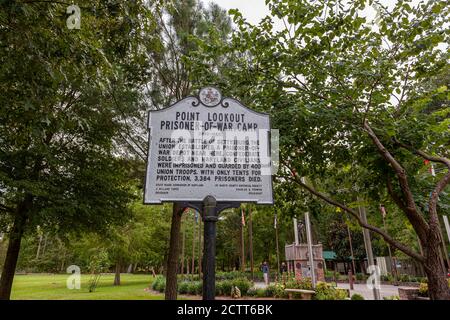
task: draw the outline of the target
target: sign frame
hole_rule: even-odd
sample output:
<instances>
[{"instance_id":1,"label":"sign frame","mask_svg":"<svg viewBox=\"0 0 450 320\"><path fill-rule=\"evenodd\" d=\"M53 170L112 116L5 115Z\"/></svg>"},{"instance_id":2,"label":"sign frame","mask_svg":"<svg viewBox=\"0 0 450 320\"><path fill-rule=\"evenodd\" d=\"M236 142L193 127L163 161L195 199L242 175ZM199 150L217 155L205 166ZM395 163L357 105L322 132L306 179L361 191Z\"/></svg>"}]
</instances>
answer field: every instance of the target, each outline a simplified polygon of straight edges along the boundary
<instances>
[{"instance_id":1,"label":"sign frame","mask_svg":"<svg viewBox=\"0 0 450 320\"><path fill-rule=\"evenodd\" d=\"M259 116L264 116L268 118L268 140L267 147L270 154L271 150L271 133L272 123L270 114L263 112L256 111L248 107L238 99L230 97L226 97L222 95L220 90L213 86L208 86L200 88L198 95L189 95L173 103L165 108L155 110L151 110L148 112L147 125L148 134L147 155L145 163L146 170L144 182L144 191L143 204L150 205L162 205L165 203L175 203L186 204L190 203L195 204L200 204L204 201L201 199L192 200L188 199L162 199L159 201L146 201L147 187L148 187L147 180L148 172L150 164L150 154L151 148L152 130L150 129L151 115L155 113L163 112L174 107L181 102L194 99L191 103L193 107L204 107L208 109L212 109L217 107L228 108L229 106L229 100L236 103L240 107L251 113L253 113ZM231 199L218 200L218 203L222 202L231 203L252 203L260 205L274 205L273 186L273 176L271 173L270 178L270 185L269 187L270 201L265 201L259 202L258 200L250 199L241 199L237 200ZM202 91L210 88L217 91L220 96L217 103L210 105L204 104L200 96ZM206 194L205 197L209 195L210 194ZM195 208L192 205L191 208Z\"/></svg>"}]
</instances>

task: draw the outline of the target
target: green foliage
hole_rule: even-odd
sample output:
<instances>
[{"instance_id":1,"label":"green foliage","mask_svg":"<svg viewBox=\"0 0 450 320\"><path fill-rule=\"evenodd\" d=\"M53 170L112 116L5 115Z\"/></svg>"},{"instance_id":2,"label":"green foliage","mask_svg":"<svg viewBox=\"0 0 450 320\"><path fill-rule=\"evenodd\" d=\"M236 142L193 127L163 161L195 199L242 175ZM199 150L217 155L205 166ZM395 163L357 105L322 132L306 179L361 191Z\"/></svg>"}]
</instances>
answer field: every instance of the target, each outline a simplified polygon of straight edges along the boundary
<instances>
[{"instance_id":1,"label":"green foliage","mask_svg":"<svg viewBox=\"0 0 450 320\"><path fill-rule=\"evenodd\" d=\"M267 294L265 288L260 288L256 290L256 296L259 298L266 298L267 296Z\"/></svg>"},{"instance_id":2,"label":"green foliage","mask_svg":"<svg viewBox=\"0 0 450 320\"><path fill-rule=\"evenodd\" d=\"M216 275L216 280L220 281L223 280L230 280L238 278L242 278L246 276L246 274L242 272L238 271L232 271L230 272L217 272Z\"/></svg>"},{"instance_id":3,"label":"green foliage","mask_svg":"<svg viewBox=\"0 0 450 320\"><path fill-rule=\"evenodd\" d=\"M239 288L241 292L241 295L246 295L248 291L252 286L252 284L247 278L241 277L242 278L238 278L231 280L231 285ZM231 290L230 291L231 293Z\"/></svg>"},{"instance_id":4,"label":"green foliage","mask_svg":"<svg viewBox=\"0 0 450 320\"><path fill-rule=\"evenodd\" d=\"M163 292L164 292L166 284L166 280L165 277L161 276L156 276L154 280L151 285L151 288L156 291Z\"/></svg>"},{"instance_id":5,"label":"green foliage","mask_svg":"<svg viewBox=\"0 0 450 320\"><path fill-rule=\"evenodd\" d=\"M362 273L357 273L355 276L356 280L363 281L361 280L365 280L369 277L368 276Z\"/></svg>"},{"instance_id":6,"label":"green foliage","mask_svg":"<svg viewBox=\"0 0 450 320\"><path fill-rule=\"evenodd\" d=\"M398 295L395 295L391 296L383 297L384 300L400 300L399 296Z\"/></svg>"},{"instance_id":7,"label":"green foliage","mask_svg":"<svg viewBox=\"0 0 450 320\"><path fill-rule=\"evenodd\" d=\"M351 297L351 300L365 300L363 296L359 294L355 294L357 293L353 294Z\"/></svg>"},{"instance_id":8,"label":"green foliage","mask_svg":"<svg viewBox=\"0 0 450 320\"><path fill-rule=\"evenodd\" d=\"M419 288L419 295L423 297L429 296L428 295L428 284L426 283L420 283Z\"/></svg>"},{"instance_id":9,"label":"green foliage","mask_svg":"<svg viewBox=\"0 0 450 320\"><path fill-rule=\"evenodd\" d=\"M344 289L340 289L327 283L323 282L318 282L316 286L315 293L313 297L313 299L318 300L344 300L349 297L348 296L348 292Z\"/></svg>"},{"instance_id":10,"label":"green foliage","mask_svg":"<svg viewBox=\"0 0 450 320\"><path fill-rule=\"evenodd\" d=\"M254 288L250 288L247 292L247 296L250 297L256 297L257 295L257 289L253 287Z\"/></svg>"},{"instance_id":11,"label":"green foliage","mask_svg":"<svg viewBox=\"0 0 450 320\"><path fill-rule=\"evenodd\" d=\"M313 290L313 288L312 283L310 278L303 278L299 280L293 279L287 282L285 287L288 288L292 289L296 289Z\"/></svg>"}]
</instances>

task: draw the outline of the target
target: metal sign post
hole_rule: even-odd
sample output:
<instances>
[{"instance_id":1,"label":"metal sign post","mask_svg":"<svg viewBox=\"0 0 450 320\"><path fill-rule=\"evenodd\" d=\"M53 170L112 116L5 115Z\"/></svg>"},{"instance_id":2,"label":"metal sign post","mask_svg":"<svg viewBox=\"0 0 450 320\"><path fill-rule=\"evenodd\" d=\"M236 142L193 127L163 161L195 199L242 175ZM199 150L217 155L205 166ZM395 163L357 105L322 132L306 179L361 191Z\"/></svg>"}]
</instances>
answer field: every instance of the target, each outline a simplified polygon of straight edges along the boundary
<instances>
[{"instance_id":1,"label":"metal sign post","mask_svg":"<svg viewBox=\"0 0 450 320\"><path fill-rule=\"evenodd\" d=\"M313 288L317 287L316 286L316 279L314 267L314 263L313 250L312 242L311 227L310 223L309 212L305 212L306 235L307 237L309 262L310 266L311 274L311 279Z\"/></svg>"},{"instance_id":2,"label":"metal sign post","mask_svg":"<svg viewBox=\"0 0 450 320\"><path fill-rule=\"evenodd\" d=\"M216 200L213 196L209 195L201 202L178 202L179 206L184 207L188 207L196 210L202 214L202 219L204 223L204 237L203 241L204 245L202 264L203 278L203 300L215 300L215 266L216 244L216 225L220 212L227 209L240 207L240 202L216 202Z\"/></svg>"},{"instance_id":3,"label":"metal sign post","mask_svg":"<svg viewBox=\"0 0 450 320\"><path fill-rule=\"evenodd\" d=\"M371 266L375 266L375 260L374 262L373 252L370 235L369 230L365 228L363 228L363 237L368 260L369 267ZM367 223L366 208L363 206L359 206L359 210L361 219L364 223ZM379 289L376 285L373 285L373 290L374 300L381 300L381 297Z\"/></svg>"}]
</instances>

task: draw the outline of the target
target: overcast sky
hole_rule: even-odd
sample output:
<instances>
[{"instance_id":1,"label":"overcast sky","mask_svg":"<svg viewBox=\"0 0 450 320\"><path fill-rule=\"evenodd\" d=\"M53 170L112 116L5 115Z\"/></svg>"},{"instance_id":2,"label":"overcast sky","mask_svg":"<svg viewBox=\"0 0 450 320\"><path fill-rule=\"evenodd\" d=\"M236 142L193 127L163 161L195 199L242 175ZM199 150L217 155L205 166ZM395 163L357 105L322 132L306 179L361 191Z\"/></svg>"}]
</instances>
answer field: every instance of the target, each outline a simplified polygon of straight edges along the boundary
<instances>
[{"instance_id":1,"label":"overcast sky","mask_svg":"<svg viewBox=\"0 0 450 320\"><path fill-rule=\"evenodd\" d=\"M270 13L268 8L265 4L265 0L202 0L206 4L212 2L216 3L228 11L230 9L239 9L239 10L247 20L249 22L253 24L257 24L264 17ZM369 20L375 18L375 10L371 8L367 8L364 12L364 14ZM380 2L389 7L393 7L397 0L383 0ZM282 21L276 20L274 18L274 28L278 30L282 29L283 25ZM421 1L417 0L413 0L412 3L414 5Z\"/></svg>"}]
</instances>

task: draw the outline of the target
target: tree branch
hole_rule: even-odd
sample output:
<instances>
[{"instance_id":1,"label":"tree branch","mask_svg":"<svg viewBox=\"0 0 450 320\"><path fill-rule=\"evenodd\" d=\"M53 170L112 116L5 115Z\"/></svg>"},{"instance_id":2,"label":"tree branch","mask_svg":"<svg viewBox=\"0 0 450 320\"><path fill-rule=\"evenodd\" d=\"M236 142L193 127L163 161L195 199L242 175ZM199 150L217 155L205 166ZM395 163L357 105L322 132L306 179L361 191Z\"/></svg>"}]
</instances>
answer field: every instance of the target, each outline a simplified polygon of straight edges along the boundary
<instances>
[{"instance_id":1,"label":"tree branch","mask_svg":"<svg viewBox=\"0 0 450 320\"><path fill-rule=\"evenodd\" d=\"M387 234L384 230L366 223L362 220L358 213L345 205L334 200L322 193L317 191L313 188L302 182L296 173L288 167L292 174L292 175L289 179L293 181L306 190L317 197L334 206L338 207L343 210L347 212L357 220L358 224L362 227L370 230L382 236L385 241L394 247L420 262L424 262L424 257L406 246L393 238Z\"/></svg>"},{"instance_id":2,"label":"tree branch","mask_svg":"<svg viewBox=\"0 0 450 320\"><path fill-rule=\"evenodd\" d=\"M436 156L432 156L425 152L414 148L411 146L403 143L394 138L394 142L401 147L408 150L417 155L425 159L430 161L444 164L448 169L447 173L439 180L434 189L429 200L429 206L430 222L437 223L438 219L437 214L437 203L439 195L450 182L450 160L444 157Z\"/></svg>"}]
</instances>

